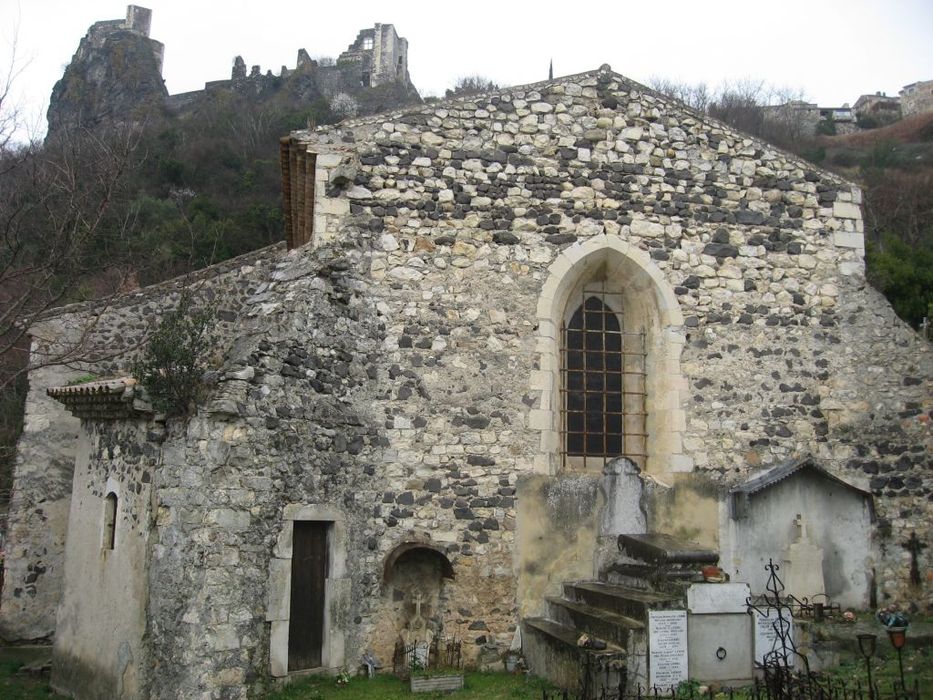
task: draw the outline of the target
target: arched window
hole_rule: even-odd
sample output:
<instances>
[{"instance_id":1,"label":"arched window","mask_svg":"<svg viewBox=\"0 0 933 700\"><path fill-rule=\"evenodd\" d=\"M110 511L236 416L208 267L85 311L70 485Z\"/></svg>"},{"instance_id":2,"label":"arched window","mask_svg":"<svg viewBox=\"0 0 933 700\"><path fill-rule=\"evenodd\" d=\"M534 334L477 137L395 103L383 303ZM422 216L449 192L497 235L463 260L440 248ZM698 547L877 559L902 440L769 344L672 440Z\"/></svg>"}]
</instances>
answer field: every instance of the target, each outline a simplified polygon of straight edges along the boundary
<instances>
[{"instance_id":1,"label":"arched window","mask_svg":"<svg viewBox=\"0 0 933 700\"><path fill-rule=\"evenodd\" d=\"M612 291L605 281L584 285L578 294L571 297L561 334L561 373L563 466L575 469L601 469L610 459L625 456L642 465L645 455L645 353L644 332L626 331L622 293Z\"/></svg>"},{"instance_id":2,"label":"arched window","mask_svg":"<svg viewBox=\"0 0 933 700\"><path fill-rule=\"evenodd\" d=\"M115 545L116 523L118 500L115 493L111 492L105 497L104 508L104 515L102 539L102 548L109 550L113 550Z\"/></svg>"}]
</instances>

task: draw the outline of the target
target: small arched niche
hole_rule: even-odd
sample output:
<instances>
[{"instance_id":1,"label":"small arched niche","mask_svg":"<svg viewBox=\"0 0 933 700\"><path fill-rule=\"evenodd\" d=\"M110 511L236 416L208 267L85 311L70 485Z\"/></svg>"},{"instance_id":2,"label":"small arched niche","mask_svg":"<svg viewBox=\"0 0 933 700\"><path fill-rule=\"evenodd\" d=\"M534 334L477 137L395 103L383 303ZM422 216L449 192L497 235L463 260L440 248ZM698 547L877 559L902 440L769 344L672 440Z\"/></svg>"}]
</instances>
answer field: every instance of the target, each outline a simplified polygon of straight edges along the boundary
<instances>
[{"instance_id":1,"label":"small arched niche","mask_svg":"<svg viewBox=\"0 0 933 700\"><path fill-rule=\"evenodd\" d=\"M442 548L432 543L414 541L401 543L387 555L384 565L384 603L388 609L393 626L392 635L408 644L428 642L443 632L447 603L445 581L455 578L453 566Z\"/></svg>"}]
</instances>

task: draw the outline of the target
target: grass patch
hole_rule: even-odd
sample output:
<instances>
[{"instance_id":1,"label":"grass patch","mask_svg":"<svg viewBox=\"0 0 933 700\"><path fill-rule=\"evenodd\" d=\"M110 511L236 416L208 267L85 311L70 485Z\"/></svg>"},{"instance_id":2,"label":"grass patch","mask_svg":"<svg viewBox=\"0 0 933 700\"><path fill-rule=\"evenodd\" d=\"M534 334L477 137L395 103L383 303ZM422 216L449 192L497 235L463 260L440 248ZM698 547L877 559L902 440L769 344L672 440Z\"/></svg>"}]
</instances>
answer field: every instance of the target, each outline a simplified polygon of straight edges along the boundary
<instances>
[{"instance_id":1,"label":"grass patch","mask_svg":"<svg viewBox=\"0 0 933 700\"><path fill-rule=\"evenodd\" d=\"M36 700L62 697L52 691L47 680L24 675L16 675L17 671L24 665L21 661L0 661L0 697L4 700Z\"/></svg>"},{"instance_id":2,"label":"grass patch","mask_svg":"<svg viewBox=\"0 0 933 700\"><path fill-rule=\"evenodd\" d=\"M518 674L466 672L464 683L464 689L450 693L435 693L411 694L408 683L386 673L371 679L360 676L352 678L344 685L338 685L334 677L313 676L291 684L269 694L267 700L414 700L435 700L439 698L454 700L539 700L542 689L553 687L541 679Z\"/></svg>"},{"instance_id":3,"label":"grass patch","mask_svg":"<svg viewBox=\"0 0 933 700\"><path fill-rule=\"evenodd\" d=\"M908 634L908 644L903 653L903 661L905 681L908 688L912 688L916 678L922 700L933 700L933 649L927 647L911 648ZM878 649L884 655L876 656L871 660L872 678L881 686L882 696L886 696L886 691L895 681L899 682L900 677L896 653L888 647L888 640L883 636L879 636L877 643ZM866 669L864 659L845 661L837 667L826 671L827 675L843 680L848 684L853 685L857 682L861 682L863 687L867 680Z\"/></svg>"}]
</instances>

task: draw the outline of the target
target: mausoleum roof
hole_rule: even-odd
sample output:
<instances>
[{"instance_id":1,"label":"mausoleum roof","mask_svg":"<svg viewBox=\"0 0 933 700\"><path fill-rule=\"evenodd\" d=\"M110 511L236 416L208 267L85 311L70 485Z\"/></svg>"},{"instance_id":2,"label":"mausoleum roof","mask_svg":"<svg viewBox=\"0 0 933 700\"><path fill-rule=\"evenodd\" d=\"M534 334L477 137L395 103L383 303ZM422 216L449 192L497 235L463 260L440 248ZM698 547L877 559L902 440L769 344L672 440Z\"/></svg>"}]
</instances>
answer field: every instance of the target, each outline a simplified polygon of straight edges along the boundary
<instances>
[{"instance_id":1,"label":"mausoleum roof","mask_svg":"<svg viewBox=\"0 0 933 700\"><path fill-rule=\"evenodd\" d=\"M753 475L744 482L731 490L732 494L740 494L754 495L789 478L802 471L808 470L824 478L865 495L871 497L871 492L855 485L833 474L820 465L811 454L801 456L795 456L771 468Z\"/></svg>"}]
</instances>

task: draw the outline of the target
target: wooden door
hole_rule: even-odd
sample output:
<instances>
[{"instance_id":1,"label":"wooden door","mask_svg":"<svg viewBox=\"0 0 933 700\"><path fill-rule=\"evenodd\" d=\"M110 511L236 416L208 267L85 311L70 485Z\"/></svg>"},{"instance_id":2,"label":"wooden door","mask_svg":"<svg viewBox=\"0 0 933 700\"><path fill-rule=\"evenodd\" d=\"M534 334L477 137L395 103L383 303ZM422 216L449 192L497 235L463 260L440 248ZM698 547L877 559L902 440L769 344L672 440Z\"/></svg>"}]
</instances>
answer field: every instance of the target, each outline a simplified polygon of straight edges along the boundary
<instances>
[{"instance_id":1,"label":"wooden door","mask_svg":"<svg viewBox=\"0 0 933 700\"><path fill-rule=\"evenodd\" d=\"M288 672L321 667L324 636L325 581L328 574L327 534L330 523L324 522L294 521L291 580Z\"/></svg>"}]
</instances>

